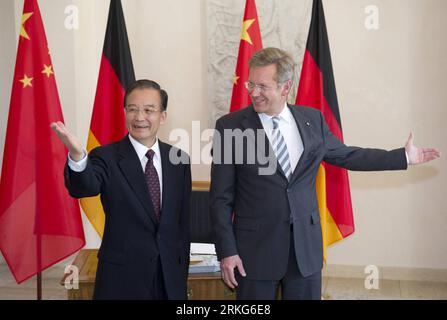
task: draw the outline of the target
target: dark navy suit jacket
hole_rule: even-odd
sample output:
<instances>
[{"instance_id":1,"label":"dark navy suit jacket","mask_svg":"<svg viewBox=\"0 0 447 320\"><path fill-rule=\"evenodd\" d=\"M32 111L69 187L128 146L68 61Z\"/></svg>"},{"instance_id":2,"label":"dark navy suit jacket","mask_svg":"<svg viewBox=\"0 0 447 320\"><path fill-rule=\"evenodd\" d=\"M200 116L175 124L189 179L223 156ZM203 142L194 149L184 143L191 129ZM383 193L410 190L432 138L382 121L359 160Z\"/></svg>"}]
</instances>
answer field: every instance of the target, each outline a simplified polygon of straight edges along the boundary
<instances>
[{"instance_id":1,"label":"dark navy suit jacket","mask_svg":"<svg viewBox=\"0 0 447 320\"><path fill-rule=\"evenodd\" d=\"M67 165L65 169L65 180L66 186L72 196L77 198L100 195L106 217L104 234L98 256L99 261L97 270L94 294L94 299L150 299L157 296L153 289L157 276L157 266L161 262L168 299L186 299L190 241L189 240L189 213L191 185L190 164L174 164L169 161L169 153L179 154L183 152L159 140L162 165L162 178L163 183L161 221L157 222L140 162L136 153L127 135L122 140L95 149L89 152L87 168L81 173L73 172ZM183 159L190 159L183 153Z\"/></svg>"}]
</instances>

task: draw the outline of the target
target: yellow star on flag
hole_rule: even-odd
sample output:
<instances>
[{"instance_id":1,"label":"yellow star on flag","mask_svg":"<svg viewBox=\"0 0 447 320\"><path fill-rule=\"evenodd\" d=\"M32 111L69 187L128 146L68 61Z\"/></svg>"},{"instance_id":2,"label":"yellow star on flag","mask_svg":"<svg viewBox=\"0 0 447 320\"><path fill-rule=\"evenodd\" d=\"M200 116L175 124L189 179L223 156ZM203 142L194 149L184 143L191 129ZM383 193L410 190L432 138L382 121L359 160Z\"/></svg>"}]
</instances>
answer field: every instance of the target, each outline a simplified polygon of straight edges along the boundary
<instances>
[{"instance_id":1,"label":"yellow star on flag","mask_svg":"<svg viewBox=\"0 0 447 320\"><path fill-rule=\"evenodd\" d=\"M23 79L19 80L22 84L23 82L23 88L26 88L28 86L32 87L32 83L30 82L34 79L31 77L29 77L25 74Z\"/></svg>"},{"instance_id":2,"label":"yellow star on flag","mask_svg":"<svg viewBox=\"0 0 447 320\"><path fill-rule=\"evenodd\" d=\"M246 41L252 45L253 44L249 34L248 31L248 30L255 20L256 19L250 19L243 21L243 22L241 34L241 39Z\"/></svg>"},{"instance_id":3,"label":"yellow star on flag","mask_svg":"<svg viewBox=\"0 0 447 320\"><path fill-rule=\"evenodd\" d=\"M24 27L25 22L33 15L33 12L29 12L31 13L24 13L22 16L22 23L20 32L20 36L24 37L25 39L30 40L30 39Z\"/></svg>"},{"instance_id":4,"label":"yellow star on flag","mask_svg":"<svg viewBox=\"0 0 447 320\"><path fill-rule=\"evenodd\" d=\"M234 75L233 78L233 84L236 85L237 85L237 81L240 77L236 75Z\"/></svg>"},{"instance_id":5,"label":"yellow star on flag","mask_svg":"<svg viewBox=\"0 0 447 320\"><path fill-rule=\"evenodd\" d=\"M47 74L45 75L49 78L51 74L54 74L53 70L52 72L52 68L51 64L50 66L47 66L45 63L44 65L44 70L43 68L42 73Z\"/></svg>"}]
</instances>

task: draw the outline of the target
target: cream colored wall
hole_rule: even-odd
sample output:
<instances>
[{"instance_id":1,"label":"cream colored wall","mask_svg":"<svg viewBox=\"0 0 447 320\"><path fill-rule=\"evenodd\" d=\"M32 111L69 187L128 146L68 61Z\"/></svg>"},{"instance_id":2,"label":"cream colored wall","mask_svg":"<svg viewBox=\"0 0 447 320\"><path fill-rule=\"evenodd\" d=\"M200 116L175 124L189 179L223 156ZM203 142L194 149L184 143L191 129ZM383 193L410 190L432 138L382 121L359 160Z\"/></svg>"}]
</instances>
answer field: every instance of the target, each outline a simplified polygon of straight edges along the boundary
<instances>
[{"instance_id":1,"label":"cream colored wall","mask_svg":"<svg viewBox=\"0 0 447 320\"><path fill-rule=\"evenodd\" d=\"M3 159L4 139L6 132L6 126L11 87L11 80L14 70L15 56L16 52L14 44L15 35L14 6L14 2L0 1L0 43L2 44L0 47L0 151L0 168L1 168ZM4 261L0 253L0 264Z\"/></svg>"},{"instance_id":2,"label":"cream colored wall","mask_svg":"<svg viewBox=\"0 0 447 320\"><path fill-rule=\"evenodd\" d=\"M6 125L9 106L9 102L11 91L11 83L14 70L16 50L15 41L16 43L14 12L14 3L7 1L0 1L0 43L2 44L0 47L0 148L1 152L0 163L0 169L3 161L4 138L6 133Z\"/></svg>"},{"instance_id":3,"label":"cream colored wall","mask_svg":"<svg viewBox=\"0 0 447 320\"><path fill-rule=\"evenodd\" d=\"M440 0L373 0L328 0L324 2L345 139L348 144L376 147L393 148L404 145L410 130L414 130L417 145L437 146L442 150L447 150L444 122L447 117L447 95L442 77L447 71L445 31L447 26L443 14L447 8L447 2ZM406 172L350 173L352 198L357 228L356 234L329 249L328 260L329 264L362 265L374 264L384 266L432 268L447 268L447 256L443 253L447 237L447 212L442 196L447 188L445 160L441 159L425 166L411 168ZM156 79L169 92L168 123L161 129L160 137L166 141L172 129L181 128L191 131L191 121L199 120L203 129L209 125L207 50L206 0L122 0L132 53L136 77ZM66 123L84 142L87 138L107 17L108 0L40 0L39 4L45 25ZM0 33L2 46L0 50L0 147L3 148L9 99L22 1L15 0L15 7L2 0L0 7ZM375 4L379 7L380 29L370 32L364 28L365 6ZM64 29L64 8L73 3L79 8L79 30ZM209 165L194 165L193 180L209 180ZM93 246L98 243L98 239L90 238L89 242ZM306 1L296 1L298 5L307 5ZM296 23L291 16L290 29ZM241 20L244 1L241 0Z\"/></svg>"},{"instance_id":4,"label":"cream colored wall","mask_svg":"<svg viewBox=\"0 0 447 320\"><path fill-rule=\"evenodd\" d=\"M445 157L447 130L445 126L447 93L445 89L445 75L447 71L447 42L444 34L447 27L445 16L447 2L442 0L412 1L358 0L324 1L332 51L333 63L343 124L345 141L349 144L388 148L400 146L405 142L410 131L414 132L416 145L435 146L444 151L444 158L424 166L410 168L407 172L350 173L352 199L357 229L352 237L334 246L329 253L329 263L363 265L372 264L389 266L447 268L445 245L447 238L447 212L445 202L447 174ZM378 31L369 31L362 27L365 15L363 9L373 3L379 8L380 25Z\"/></svg>"}]
</instances>

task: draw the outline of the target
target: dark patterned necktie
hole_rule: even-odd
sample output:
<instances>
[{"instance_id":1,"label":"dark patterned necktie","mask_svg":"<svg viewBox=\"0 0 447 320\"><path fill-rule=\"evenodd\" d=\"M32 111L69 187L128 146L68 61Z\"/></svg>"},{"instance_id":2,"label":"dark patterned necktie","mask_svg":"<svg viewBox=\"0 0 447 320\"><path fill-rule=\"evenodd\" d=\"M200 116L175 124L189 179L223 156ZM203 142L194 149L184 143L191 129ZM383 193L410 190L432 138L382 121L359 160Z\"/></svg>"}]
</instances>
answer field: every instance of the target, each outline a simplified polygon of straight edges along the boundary
<instances>
[{"instance_id":1,"label":"dark patterned necktie","mask_svg":"<svg viewBox=\"0 0 447 320\"><path fill-rule=\"evenodd\" d=\"M157 221L160 221L160 187L159 178L155 167L153 163L154 151L150 149L147 151L146 156L148 159L145 169L145 177L149 192L153 205Z\"/></svg>"}]
</instances>

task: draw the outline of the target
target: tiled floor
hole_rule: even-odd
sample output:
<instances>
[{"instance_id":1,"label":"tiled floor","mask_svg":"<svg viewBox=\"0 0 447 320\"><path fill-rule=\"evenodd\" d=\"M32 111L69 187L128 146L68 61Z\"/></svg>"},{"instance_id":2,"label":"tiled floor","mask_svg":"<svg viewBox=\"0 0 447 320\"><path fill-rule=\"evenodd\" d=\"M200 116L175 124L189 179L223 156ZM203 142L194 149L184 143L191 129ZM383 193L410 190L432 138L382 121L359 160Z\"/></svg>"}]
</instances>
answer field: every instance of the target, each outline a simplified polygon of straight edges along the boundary
<instances>
[{"instance_id":1,"label":"tiled floor","mask_svg":"<svg viewBox=\"0 0 447 320\"><path fill-rule=\"evenodd\" d=\"M333 300L345 300L349 299L362 300L385 300L418 299L416 300L427 299L443 300L447 299L447 282L404 281L402 280L380 280L378 289L366 289L364 283L364 279L358 278L325 278L323 282L323 298Z\"/></svg>"},{"instance_id":2,"label":"tiled floor","mask_svg":"<svg viewBox=\"0 0 447 320\"><path fill-rule=\"evenodd\" d=\"M447 299L447 282L400 281L388 280L381 280L379 283L379 289L374 289L366 290L364 284L364 279L358 278L324 278L323 283L323 298L330 300L360 299L364 300L375 299ZM20 285L17 285L5 264L0 264L0 300L21 299L36 299L36 280L34 278ZM42 291L43 299L48 300L63 300L67 298L66 291L64 287L60 285L60 281L64 272L63 266L54 266L43 272L43 287Z\"/></svg>"}]
</instances>

